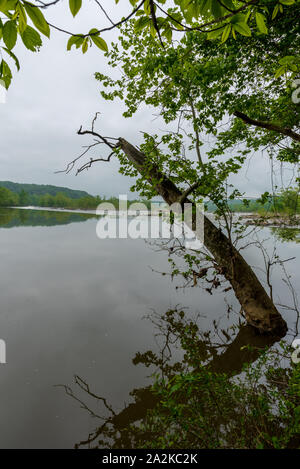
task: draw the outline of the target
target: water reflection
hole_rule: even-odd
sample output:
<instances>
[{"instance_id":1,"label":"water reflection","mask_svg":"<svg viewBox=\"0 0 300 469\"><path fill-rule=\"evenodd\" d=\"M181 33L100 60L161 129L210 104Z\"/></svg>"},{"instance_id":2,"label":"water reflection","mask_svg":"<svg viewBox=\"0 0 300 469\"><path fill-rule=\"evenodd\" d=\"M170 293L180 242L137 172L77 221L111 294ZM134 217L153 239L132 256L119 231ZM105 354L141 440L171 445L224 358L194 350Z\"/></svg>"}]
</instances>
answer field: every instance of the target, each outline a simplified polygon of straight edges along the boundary
<instances>
[{"instance_id":1,"label":"water reflection","mask_svg":"<svg viewBox=\"0 0 300 469\"><path fill-rule=\"evenodd\" d=\"M153 312L148 318L154 326L155 336L159 344L158 351L151 350L136 353L132 361L135 366L141 364L150 369L153 374L170 380L178 373L199 372L203 365L212 373L225 373L230 376L239 375L246 363L253 363L259 356L262 350L272 346L277 341L272 337L259 335L252 327L242 324L219 330L215 322L213 331L200 331L198 320L187 319L184 310L172 309L161 315ZM77 402L90 416L99 421L99 426L89 434L87 438L75 444L75 448L132 448L141 447L148 439L150 435L138 425L146 416L148 411L152 409L158 404L159 398L155 394L151 385L145 387L133 389L130 393L132 402L120 410L114 409L109 403L108 399L98 395L84 379L75 374L73 386L62 385L67 395Z\"/></svg>"},{"instance_id":2,"label":"water reflection","mask_svg":"<svg viewBox=\"0 0 300 469\"><path fill-rule=\"evenodd\" d=\"M11 208L1 208L0 213L0 228L10 228L22 226L27 226L31 227L38 226L45 226L67 225L72 223L83 222L89 219L96 218L96 215L88 214L64 212L59 212L43 210L9 209Z\"/></svg>"},{"instance_id":3,"label":"water reflection","mask_svg":"<svg viewBox=\"0 0 300 469\"><path fill-rule=\"evenodd\" d=\"M175 289L177 281L155 272L166 272L170 269L167 253L154 251L142 240L99 240L96 235L97 218L93 215L77 213L0 209L0 271L1 285L0 336L7 344L7 365L0 367L1 390L0 419L1 448L68 448L84 439L81 446L102 446L129 447L137 436L129 434L125 427L142 419L148 408L154 407L156 401L146 375L156 371L166 376L174 374L186 367L197 369L201 362L216 370L222 370L238 375L244 361L256 360L256 350L240 349L248 343L259 346L269 345L266 339L258 336L250 337L253 331L237 322L239 306L231 291L225 292L215 288L213 295L199 288ZM282 272L274 269L274 292L291 330L297 329L299 316L296 301L282 282ZM166 315L152 314L149 321L141 320L152 308L158 311L168 311L177 304L186 305L185 316L180 318L180 309ZM74 374L78 374L75 386L64 388L80 399L81 403L66 398L65 393L52 385L60 383L70 383ZM286 258L295 257L295 243L278 243L279 254ZM260 253L251 248L245 253L251 265L263 266ZM293 260L287 269L295 284L299 286L299 269ZM187 352L182 346L180 336L193 345ZM198 325L197 331L191 323L185 335L183 330L188 320ZM80 409L85 404L97 417L90 418L90 413ZM273 246L274 238L266 228L264 233L270 237L269 246ZM227 312L224 296L233 309ZM193 312L201 312L197 321ZM154 348L157 340L159 344L158 351ZM122 405L128 397L129 405ZM98 394L107 400L97 399Z\"/></svg>"}]
</instances>

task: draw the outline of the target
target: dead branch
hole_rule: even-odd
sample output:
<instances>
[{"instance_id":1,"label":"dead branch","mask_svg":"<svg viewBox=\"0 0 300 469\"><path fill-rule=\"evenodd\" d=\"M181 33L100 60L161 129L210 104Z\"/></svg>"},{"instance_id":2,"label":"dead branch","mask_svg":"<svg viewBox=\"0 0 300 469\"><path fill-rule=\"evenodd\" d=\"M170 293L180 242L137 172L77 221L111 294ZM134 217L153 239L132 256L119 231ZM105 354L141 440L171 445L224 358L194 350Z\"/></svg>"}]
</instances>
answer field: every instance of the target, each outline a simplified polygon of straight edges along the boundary
<instances>
[{"instance_id":1,"label":"dead branch","mask_svg":"<svg viewBox=\"0 0 300 469\"><path fill-rule=\"evenodd\" d=\"M76 175L85 170L89 169L93 163L102 161L103 162L110 162L111 158L114 154L116 149L119 145L119 139L112 137L105 137L96 132L95 132L94 128L97 118L101 114L97 111L92 121L91 130L82 130L82 125L77 132L78 135L91 135L96 137L95 143L82 147L86 149L77 157L67 164L66 168L63 170L57 171L54 173L65 173L67 174L72 171L76 163L93 148L99 145L104 144L112 150L110 154L105 158L100 157L94 158L90 158L90 160L77 169ZM113 143L109 140L116 141Z\"/></svg>"}]
</instances>

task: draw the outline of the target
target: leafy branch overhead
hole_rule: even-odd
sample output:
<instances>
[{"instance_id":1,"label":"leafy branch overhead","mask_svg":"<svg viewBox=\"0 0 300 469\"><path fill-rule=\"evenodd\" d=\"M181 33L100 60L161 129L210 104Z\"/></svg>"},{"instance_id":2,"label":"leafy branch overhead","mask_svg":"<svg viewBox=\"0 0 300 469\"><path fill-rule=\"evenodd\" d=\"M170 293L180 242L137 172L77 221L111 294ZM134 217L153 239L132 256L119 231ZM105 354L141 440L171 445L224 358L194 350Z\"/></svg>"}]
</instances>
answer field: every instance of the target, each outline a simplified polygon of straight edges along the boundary
<instances>
[{"instance_id":1,"label":"leafy branch overhead","mask_svg":"<svg viewBox=\"0 0 300 469\"><path fill-rule=\"evenodd\" d=\"M165 42L171 43L175 35L189 31L196 31L200 34L205 34L209 40L219 40L223 44L231 35L235 40L238 35L249 37L254 34L258 35L267 34L272 21L279 15L288 15L288 7L299 0L191 0L116 0L114 8L119 19L113 20L103 5L104 0L94 0L95 5L99 8L99 15L105 22L102 28L93 28L88 32L76 33L50 23L47 19L47 10L56 6L63 0L50 0L46 2L39 0L31 2L24 0L0 0L0 52L1 56L0 71L0 78L8 89L11 82L12 76L11 68L5 59L12 59L19 70L19 61L12 51L16 45L19 37L25 47L33 52L39 51L42 44L41 34L49 39L51 29L55 29L69 36L67 43L67 50L71 50L73 46L85 53L94 45L104 52L108 52L108 46L102 35L106 32L118 28L129 20L133 20L136 34L149 34L158 38L163 47ZM289 71L296 73L299 69L299 59L295 57L283 57L276 72L277 77ZM69 0L69 9L72 16L76 17L85 4L82 0ZM121 18L118 14L118 4L128 2L128 14Z\"/></svg>"}]
</instances>

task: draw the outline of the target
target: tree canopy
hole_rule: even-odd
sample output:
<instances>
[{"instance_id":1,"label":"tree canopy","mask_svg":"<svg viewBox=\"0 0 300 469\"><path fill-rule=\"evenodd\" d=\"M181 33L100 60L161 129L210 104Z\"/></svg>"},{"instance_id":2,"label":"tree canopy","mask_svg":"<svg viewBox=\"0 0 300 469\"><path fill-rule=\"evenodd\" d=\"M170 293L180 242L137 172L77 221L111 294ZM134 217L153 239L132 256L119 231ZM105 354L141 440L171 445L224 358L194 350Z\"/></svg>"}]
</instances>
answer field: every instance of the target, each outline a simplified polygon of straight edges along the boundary
<instances>
[{"instance_id":1,"label":"tree canopy","mask_svg":"<svg viewBox=\"0 0 300 469\"><path fill-rule=\"evenodd\" d=\"M166 124L177 122L177 131L167 131L158 136L144 134L144 141L141 148L152 162L158 165L175 183L186 184L194 188L192 194L209 198L216 203L225 198L232 198L242 195L237 191L228 191L229 187L226 182L230 174L237 173L250 155L259 150L268 152L270 157L285 163L297 163L299 158L299 105L292 100L293 86L293 77L276 76L274 72L282 54L291 56L298 53L300 38L298 32L299 4L290 7L289 16L275 18L267 36L254 34L245 41L242 37L230 38L223 44L213 41L195 31L188 31L182 40L175 45L171 44L162 49L156 37L149 36L139 37L135 34L135 23L128 24L122 29L121 46L114 43L108 55L112 67L121 66L123 77L116 80L100 73L95 73L102 86L101 94L106 100L123 99L126 104L125 116L131 117L143 102L158 109ZM152 195L148 180L142 176L133 188L142 190L143 195ZM120 155L124 173L137 176L136 168Z\"/></svg>"},{"instance_id":2,"label":"tree canopy","mask_svg":"<svg viewBox=\"0 0 300 469\"><path fill-rule=\"evenodd\" d=\"M171 42L177 34L194 31L202 34L210 39L218 39L222 44L230 37L236 38L240 36L249 37L253 34L266 35L276 18L285 18L289 13L290 6L296 4L298 0L199 0L129 0L127 15L116 20L112 19L102 4L101 0L94 0L99 8L99 17L103 23L103 27L96 27L87 32L80 32L70 31L61 26L50 23L47 19L47 9L55 7L61 0L50 0L46 2L39 0L29 2L25 0L0 0L0 45L2 54L0 68L0 79L5 83L6 89L10 85L12 77L11 65L7 62L11 59L19 70L21 64L13 51L19 37L25 47L33 52L38 51L42 45L42 39L41 35L50 38L51 29L58 30L68 36L67 49L71 51L71 47L81 48L84 54L91 46L95 46L107 53L108 45L103 37L107 31L115 29L133 18L136 35L149 34L158 38L162 47ZM289 70L295 73L299 68L299 60L297 56L282 56L277 72L278 76ZM70 13L74 16L78 15L83 6L83 0L69 0ZM116 17L119 13L118 4L125 1L115 0Z\"/></svg>"}]
</instances>

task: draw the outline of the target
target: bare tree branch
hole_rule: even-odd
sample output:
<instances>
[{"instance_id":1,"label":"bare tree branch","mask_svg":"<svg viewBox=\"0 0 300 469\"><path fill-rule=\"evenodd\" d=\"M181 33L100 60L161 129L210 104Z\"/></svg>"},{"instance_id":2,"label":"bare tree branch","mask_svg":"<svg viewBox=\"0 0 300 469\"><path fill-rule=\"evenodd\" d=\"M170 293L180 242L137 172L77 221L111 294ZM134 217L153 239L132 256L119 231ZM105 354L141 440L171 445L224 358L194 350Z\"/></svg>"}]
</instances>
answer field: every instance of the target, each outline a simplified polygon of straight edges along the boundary
<instances>
[{"instance_id":1,"label":"bare tree branch","mask_svg":"<svg viewBox=\"0 0 300 469\"><path fill-rule=\"evenodd\" d=\"M127 17L123 18L119 21L116 23L112 24L112 26L100 29L92 33L84 34L78 36L86 37L100 34L100 33L112 30L116 28L126 22L137 13L137 11L141 8L145 1L146 0L142 0L139 4ZM67 30L65 30L53 24L48 22L48 25L54 29L58 30L59 31L72 36L75 35L75 36L77 35Z\"/></svg>"},{"instance_id":2,"label":"bare tree branch","mask_svg":"<svg viewBox=\"0 0 300 469\"><path fill-rule=\"evenodd\" d=\"M95 0L96 3L100 8L106 17L110 22L114 27L115 25L115 24L111 19L106 11L102 5L99 0Z\"/></svg>"},{"instance_id":3,"label":"bare tree branch","mask_svg":"<svg viewBox=\"0 0 300 469\"><path fill-rule=\"evenodd\" d=\"M110 162L111 158L115 152L115 150L119 145L119 141L117 138L109 137L105 137L94 131L94 126L96 121L100 113L96 112L95 116L92 122L91 130L82 130L82 125L77 133L80 135L91 135L96 136L95 143L85 146L85 150L77 157L67 164L66 168L63 170L57 171L54 173L67 173L71 172L77 162L93 148L96 146L103 144L107 145L112 151L106 158L99 157L97 158L90 158L90 160L77 169L76 175L85 170L90 168L93 163L102 161L105 162ZM115 140L117 143L112 143L108 140Z\"/></svg>"}]
</instances>

